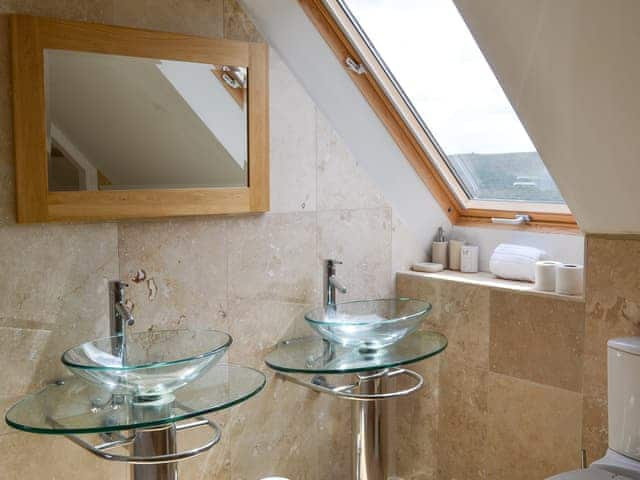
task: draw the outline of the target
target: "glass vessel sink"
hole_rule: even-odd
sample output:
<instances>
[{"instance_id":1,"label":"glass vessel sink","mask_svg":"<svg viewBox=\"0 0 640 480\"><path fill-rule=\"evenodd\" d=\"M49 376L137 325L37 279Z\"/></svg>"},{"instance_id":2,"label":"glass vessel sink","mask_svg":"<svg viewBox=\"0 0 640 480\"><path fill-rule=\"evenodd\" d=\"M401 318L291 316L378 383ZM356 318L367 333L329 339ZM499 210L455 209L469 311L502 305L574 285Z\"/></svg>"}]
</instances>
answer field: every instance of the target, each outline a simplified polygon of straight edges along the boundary
<instances>
[{"instance_id":1,"label":"glass vessel sink","mask_svg":"<svg viewBox=\"0 0 640 480\"><path fill-rule=\"evenodd\" d=\"M431 310L431 304L413 299L400 298L396 299L375 300L346 302L313 310L305 314L305 318L312 328L327 340L345 347L357 348L363 352L372 352L390 346L416 330Z\"/></svg>"},{"instance_id":2,"label":"glass vessel sink","mask_svg":"<svg viewBox=\"0 0 640 480\"><path fill-rule=\"evenodd\" d=\"M169 394L193 381L205 373L220 360L232 342L232 338L226 333L213 330L192 331L186 330L169 330L167 331L149 331L99 339L81 344L66 351L62 356L62 362L76 375L113 393L120 394L127 394L139 397L151 397Z\"/></svg>"}]
</instances>

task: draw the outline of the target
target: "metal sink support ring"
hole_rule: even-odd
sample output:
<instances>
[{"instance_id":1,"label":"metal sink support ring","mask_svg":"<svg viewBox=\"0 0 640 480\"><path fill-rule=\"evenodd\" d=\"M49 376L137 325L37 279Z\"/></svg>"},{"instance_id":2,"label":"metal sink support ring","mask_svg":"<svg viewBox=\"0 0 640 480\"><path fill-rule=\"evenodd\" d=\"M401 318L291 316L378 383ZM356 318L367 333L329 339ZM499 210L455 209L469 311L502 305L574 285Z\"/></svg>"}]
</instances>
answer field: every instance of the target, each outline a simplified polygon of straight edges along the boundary
<instances>
[{"instance_id":1,"label":"metal sink support ring","mask_svg":"<svg viewBox=\"0 0 640 480\"><path fill-rule=\"evenodd\" d=\"M424 378L418 373L408 369L400 368L389 368L373 374L357 376L357 381L351 384L337 386L329 384L323 376L315 376L309 381L303 380L293 375L277 371L277 375L299 385L301 385L318 392L324 393L348 400L368 402L408 396L420 389L424 386ZM353 390L359 387L365 382L380 378L390 378L402 375L410 377L415 380L415 384L408 388L392 392L364 393L353 393Z\"/></svg>"},{"instance_id":2,"label":"metal sink support ring","mask_svg":"<svg viewBox=\"0 0 640 480\"><path fill-rule=\"evenodd\" d=\"M205 444L190 450L159 455L148 456L122 455L109 453L107 450L118 447L128 446L134 443L135 436L126 437L122 439L104 443L99 445L93 445L76 435L66 435L66 438L98 457L104 460L120 462L141 465L153 465L173 463L188 459L199 455L207 451L217 444L221 438L221 428L216 422L199 416L196 421L185 424L175 426L175 431L180 431L204 426L208 426L213 432L212 436ZM156 431L163 431L172 426L172 425L142 430L146 433Z\"/></svg>"}]
</instances>

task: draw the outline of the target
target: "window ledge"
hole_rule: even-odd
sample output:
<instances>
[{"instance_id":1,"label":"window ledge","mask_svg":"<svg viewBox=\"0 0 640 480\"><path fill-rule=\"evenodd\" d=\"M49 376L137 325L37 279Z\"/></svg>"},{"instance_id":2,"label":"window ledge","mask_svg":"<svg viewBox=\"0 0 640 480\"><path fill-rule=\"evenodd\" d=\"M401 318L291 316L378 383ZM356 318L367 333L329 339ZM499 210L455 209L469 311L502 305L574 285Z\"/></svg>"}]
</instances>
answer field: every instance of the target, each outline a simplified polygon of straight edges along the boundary
<instances>
[{"instance_id":1,"label":"window ledge","mask_svg":"<svg viewBox=\"0 0 640 480\"><path fill-rule=\"evenodd\" d=\"M445 281L484 286L492 289L516 292L524 294L582 303L586 302L584 296L575 296L535 290L533 284L528 282L501 279L488 272L468 273L447 270L436 273L427 273L411 271L398 272L397 275L401 275L420 278L427 278L441 281Z\"/></svg>"}]
</instances>

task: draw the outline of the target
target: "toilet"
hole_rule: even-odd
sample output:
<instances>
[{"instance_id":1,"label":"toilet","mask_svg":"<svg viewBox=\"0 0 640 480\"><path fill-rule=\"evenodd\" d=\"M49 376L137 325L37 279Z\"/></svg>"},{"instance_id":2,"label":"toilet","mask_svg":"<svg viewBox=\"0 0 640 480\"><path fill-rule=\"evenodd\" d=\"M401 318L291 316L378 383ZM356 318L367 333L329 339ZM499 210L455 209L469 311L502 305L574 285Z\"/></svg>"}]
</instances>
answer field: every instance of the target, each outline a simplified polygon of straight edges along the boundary
<instances>
[{"instance_id":1,"label":"toilet","mask_svg":"<svg viewBox=\"0 0 640 480\"><path fill-rule=\"evenodd\" d=\"M608 405L609 447L604 457L592 463L589 468L560 474L549 478L549 480L640 480L640 337L610 339L607 344L608 350Z\"/></svg>"}]
</instances>

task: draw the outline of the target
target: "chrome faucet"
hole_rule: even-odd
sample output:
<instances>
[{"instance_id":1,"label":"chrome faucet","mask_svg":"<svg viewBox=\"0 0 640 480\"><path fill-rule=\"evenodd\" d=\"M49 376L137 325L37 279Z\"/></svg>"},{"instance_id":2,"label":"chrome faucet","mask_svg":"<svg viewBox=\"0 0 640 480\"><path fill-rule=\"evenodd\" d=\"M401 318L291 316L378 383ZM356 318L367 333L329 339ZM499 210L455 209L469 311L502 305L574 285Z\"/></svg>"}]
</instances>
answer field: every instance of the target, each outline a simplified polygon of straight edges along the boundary
<instances>
[{"instance_id":1,"label":"chrome faucet","mask_svg":"<svg viewBox=\"0 0 640 480\"><path fill-rule=\"evenodd\" d=\"M119 342L116 340L112 341L115 349L118 343L120 346L118 354L125 358L126 338L126 326L132 326L135 322L134 318L130 310L125 304L125 300L124 289L129 285L120 281L109 281L108 287L109 291L110 321L110 337L123 336L122 340Z\"/></svg>"},{"instance_id":2,"label":"chrome faucet","mask_svg":"<svg viewBox=\"0 0 640 480\"><path fill-rule=\"evenodd\" d=\"M326 307L329 308L335 309L336 303L336 289L343 294L347 294L347 288L337 279L335 266L344 263L341 261L329 259L325 261L325 280L324 284L325 290L324 294Z\"/></svg>"}]
</instances>

